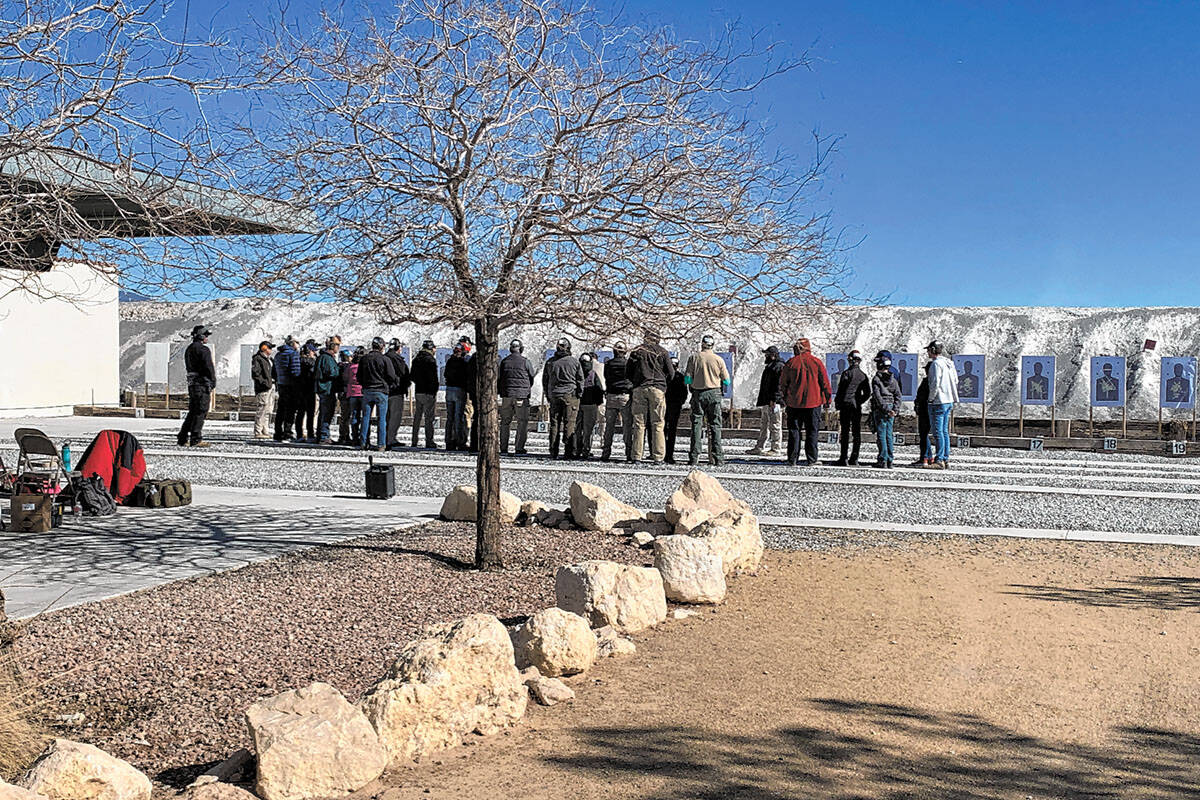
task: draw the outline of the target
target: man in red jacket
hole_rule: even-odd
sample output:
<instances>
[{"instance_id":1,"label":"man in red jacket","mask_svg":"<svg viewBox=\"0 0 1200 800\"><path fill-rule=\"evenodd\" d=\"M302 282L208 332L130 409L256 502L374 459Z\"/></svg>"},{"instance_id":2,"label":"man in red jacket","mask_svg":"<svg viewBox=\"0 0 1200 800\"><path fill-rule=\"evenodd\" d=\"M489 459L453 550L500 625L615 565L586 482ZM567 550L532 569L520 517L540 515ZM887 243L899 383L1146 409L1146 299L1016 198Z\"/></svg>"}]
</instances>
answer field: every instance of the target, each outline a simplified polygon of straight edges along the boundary
<instances>
[{"instance_id":1,"label":"man in red jacket","mask_svg":"<svg viewBox=\"0 0 1200 800\"><path fill-rule=\"evenodd\" d=\"M828 407L833 397L828 374L822 361L812 354L809 339L801 338L794 343L794 356L784 365L780 378L780 389L785 403L788 429L788 465L796 466L799 460L802 426L806 455L804 466L816 466L819 462L817 435L822 407Z\"/></svg>"}]
</instances>

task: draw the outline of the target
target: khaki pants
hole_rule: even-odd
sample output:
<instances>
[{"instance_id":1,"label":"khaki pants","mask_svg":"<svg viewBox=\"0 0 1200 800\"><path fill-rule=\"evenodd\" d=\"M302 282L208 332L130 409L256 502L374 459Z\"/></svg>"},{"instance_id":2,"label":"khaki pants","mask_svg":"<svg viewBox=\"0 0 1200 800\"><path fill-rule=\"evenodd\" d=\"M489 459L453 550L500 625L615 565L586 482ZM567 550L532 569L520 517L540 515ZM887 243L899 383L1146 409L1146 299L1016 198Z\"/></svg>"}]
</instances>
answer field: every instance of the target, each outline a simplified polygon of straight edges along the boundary
<instances>
[{"instance_id":1,"label":"khaki pants","mask_svg":"<svg viewBox=\"0 0 1200 800\"><path fill-rule=\"evenodd\" d=\"M760 407L760 431L756 446L759 450L769 443L769 449L778 451L782 437L782 409L778 404L773 403Z\"/></svg>"},{"instance_id":2,"label":"khaki pants","mask_svg":"<svg viewBox=\"0 0 1200 800\"><path fill-rule=\"evenodd\" d=\"M521 399L508 397L502 397L501 401L500 414L500 447L502 453L507 453L509 449L510 426L515 415L517 425L515 437L515 448L518 453L525 451L527 438L530 409L530 398Z\"/></svg>"},{"instance_id":3,"label":"khaki pants","mask_svg":"<svg viewBox=\"0 0 1200 800\"><path fill-rule=\"evenodd\" d=\"M389 395L388 402L388 412L386 430L387 439L386 446L400 446L398 439L398 431L404 416L407 394Z\"/></svg>"},{"instance_id":4,"label":"khaki pants","mask_svg":"<svg viewBox=\"0 0 1200 800\"><path fill-rule=\"evenodd\" d=\"M602 458L610 458L617 419L619 418L621 422L626 458L631 453L632 408L630 395L624 394L606 396L605 401L603 445Z\"/></svg>"},{"instance_id":5,"label":"khaki pants","mask_svg":"<svg viewBox=\"0 0 1200 800\"><path fill-rule=\"evenodd\" d=\"M600 406L594 404L580 405L576 433L576 455L590 457L593 436L600 412Z\"/></svg>"},{"instance_id":6,"label":"khaki pants","mask_svg":"<svg viewBox=\"0 0 1200 800\"><path fill-rule=\"evenodd\" d=\"M632 393L632 425L631 460L638 461L642 459L647 426L649 426L650 448L652 460L657 463L663 462L666 454L665 432L664 428L666 404L664 389L648 386L635 387Z\"/></svg>"},{"instance_id":7,"label":"khaki pants","mask_svg":"<svg viewBox=\"0 0 1200 800\"><path fill-rule=\"evenodd\" d=\"M270 421L275 399L275 392L273 388L255 394L255 400L256 404L254 422L254 438L270 438L272 434L270 426Z\"/></svg>"},{"instance_id":8,"label":"khaki pants","mask_svg":"<svg viewBox=\"0 0 1200 800\"><path fill-rule=\"evenodd\" d=\"M419 433L423 419L425 432L425 448L436 448L434 437L434 417L437 394L415 394L414 403L411 446L418 447Z\"/></svg>"}]
</instances>

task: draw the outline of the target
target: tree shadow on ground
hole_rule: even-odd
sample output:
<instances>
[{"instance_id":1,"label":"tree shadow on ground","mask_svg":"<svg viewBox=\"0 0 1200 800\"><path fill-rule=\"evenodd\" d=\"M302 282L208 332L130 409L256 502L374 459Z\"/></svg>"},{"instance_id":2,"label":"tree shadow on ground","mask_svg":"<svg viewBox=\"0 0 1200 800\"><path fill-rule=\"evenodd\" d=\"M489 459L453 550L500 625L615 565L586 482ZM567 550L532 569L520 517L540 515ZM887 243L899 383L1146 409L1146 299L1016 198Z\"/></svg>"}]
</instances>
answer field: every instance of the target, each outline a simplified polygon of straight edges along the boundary
<instances>
[{"instance_id":1,"label":"tree shadow on ground","mask_svg":"<svg viewBox=\"0 0 1200 800\"><path fill-rule=\"evenodd\" d=\"M1179 610L1200 609L1200 578L1161 576L1141 576L1119 582L1107 586L1069 587L1044 585L1010 584L1009 589L1005 594L1056 602L1067 602L1096 607L1129 608L1142 608L1162 610Z\"/></svg>"},{"instance_id":2,"label":"tree shadow on ground","mask_svg":"<svg viewBox=\"0 0 1200 800\"><path fill-rule=\"evenodd\" d=\"M1115 729L1107 746L1083 746L1026 735L974 715L936 713L905 706L824 698L807 700L805 712L815 711L824 719L822 725L786 727L761 736L739 736L692 728L614 727L583 729L570 755L556 753L546 760L569 771L597 773L612 781L664 775L670 787L635 795L650 800L673 798L782 800L788 798L882 799L949 798L956 800L997 800L1013 798L1138 798L1145 800L1200 797L1200 739L1184 732L1131 727Z\"/></svg>"}]
</instances>

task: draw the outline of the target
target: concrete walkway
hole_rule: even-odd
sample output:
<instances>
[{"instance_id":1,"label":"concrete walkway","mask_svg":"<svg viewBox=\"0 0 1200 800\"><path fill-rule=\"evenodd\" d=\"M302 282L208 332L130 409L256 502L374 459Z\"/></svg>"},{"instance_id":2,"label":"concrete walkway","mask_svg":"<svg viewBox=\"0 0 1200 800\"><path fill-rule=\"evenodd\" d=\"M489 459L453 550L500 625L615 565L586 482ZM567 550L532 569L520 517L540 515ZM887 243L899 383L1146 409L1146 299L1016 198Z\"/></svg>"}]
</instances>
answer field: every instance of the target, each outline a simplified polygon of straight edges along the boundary
<instances>
[{"instance_id":1,"label":"concrete walkway","mask_svg":"<svg viewBox=\"0 0 1200 800\"><path fill-rule=\"evenodd\" d=\"M196 485L192 506L165 510L120 508L114 517L67 519L63 527L46 534L0 533L0 585L8 599L7 612L14 618L27 617L47 610L95 601L181 579L234 568L305 548L414 525L437 514L441 500L425 498L397 497L385 502L350 496L328 496L312 492L247 490Z\"/></svg>"}]
</instances>

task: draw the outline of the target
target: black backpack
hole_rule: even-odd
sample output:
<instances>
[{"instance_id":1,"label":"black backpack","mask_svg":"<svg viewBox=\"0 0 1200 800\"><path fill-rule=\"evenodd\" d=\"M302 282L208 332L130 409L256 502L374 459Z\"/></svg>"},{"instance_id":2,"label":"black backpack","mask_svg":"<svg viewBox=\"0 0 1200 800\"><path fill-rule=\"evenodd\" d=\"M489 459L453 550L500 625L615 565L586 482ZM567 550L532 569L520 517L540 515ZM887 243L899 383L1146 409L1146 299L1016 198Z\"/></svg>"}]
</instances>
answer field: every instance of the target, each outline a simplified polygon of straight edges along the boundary
<instances>
[{"instance_id":1,"label":"black backpack","mask_svg":"<svg viewBox=\"0 0 1200 800\"><path fill-rule=\"evenodd\" d=\"M97 475L78 479L75 484L75 500L81 506L83 514L90 516L106 516L115 514L117 505L101 477Z\"/></svg>"}]
</instances>

